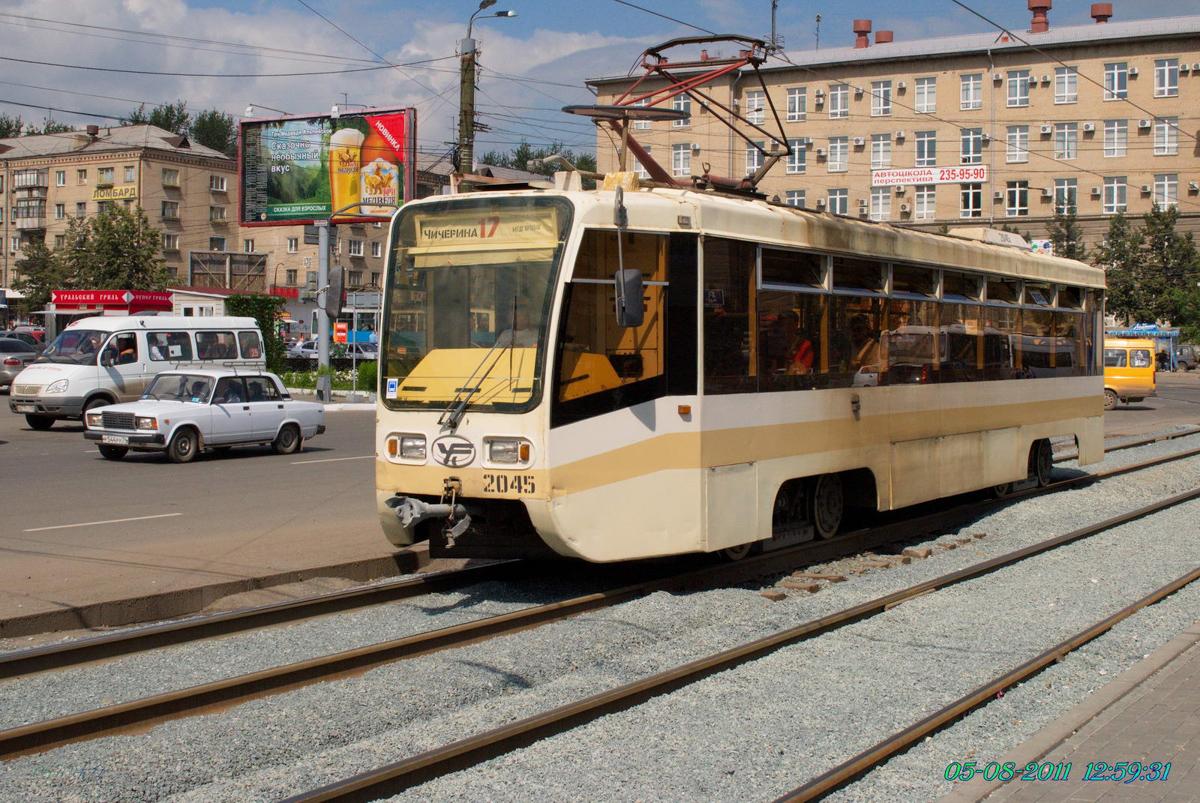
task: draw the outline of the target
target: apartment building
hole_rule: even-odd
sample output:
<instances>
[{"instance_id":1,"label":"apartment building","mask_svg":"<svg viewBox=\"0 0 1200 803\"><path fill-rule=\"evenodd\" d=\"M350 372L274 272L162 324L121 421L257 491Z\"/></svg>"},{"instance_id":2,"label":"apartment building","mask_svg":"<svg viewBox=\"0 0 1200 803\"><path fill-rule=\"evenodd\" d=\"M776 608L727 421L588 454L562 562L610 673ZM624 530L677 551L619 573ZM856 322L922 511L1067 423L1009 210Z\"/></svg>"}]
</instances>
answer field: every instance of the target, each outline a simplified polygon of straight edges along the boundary
<instances>
[{"instance_id":1,"label":"apartment building","mask_svg":"<svg viewBox=\"0 0 1200 803\"><path fill-rule=\"evenodd\" d=\"M773 166L758 186L766 195L786 203L904 226L931 228L1006 224L1039 239L1056 209L1074 205L1088 243L1100 241L1113 214L1141 215L1155 203L1179 207L1181 228L1200 232L1200 171L1195 104L1200 93L1200 15L1132 21L1111 21L1113 3L1092 5L1093 24L1056 28L1050 18L1051 0L1029 0L1033 16L1028 29L1013 32L1030 44L996 31L906 42L881 29L871 42L872 20L857 20L845 46L789 53L790 65L772 57L761 70L766 91L748 70L722 77L702 89L768 130L777 130L776 112L792 152ZM727 112L684 94L669 103L692 116L687 120L631 122L631 132L667 171L680 179L705 172L737 178L756 172L765 157L715 118ZM614 103L635 80L625 76L590 79L600 104ZM613 141L601 130L597 140L600 170L617 169ZM760 145L767 145L761 133L740 122L737 128Z\"/></svg>"}]
</instances>

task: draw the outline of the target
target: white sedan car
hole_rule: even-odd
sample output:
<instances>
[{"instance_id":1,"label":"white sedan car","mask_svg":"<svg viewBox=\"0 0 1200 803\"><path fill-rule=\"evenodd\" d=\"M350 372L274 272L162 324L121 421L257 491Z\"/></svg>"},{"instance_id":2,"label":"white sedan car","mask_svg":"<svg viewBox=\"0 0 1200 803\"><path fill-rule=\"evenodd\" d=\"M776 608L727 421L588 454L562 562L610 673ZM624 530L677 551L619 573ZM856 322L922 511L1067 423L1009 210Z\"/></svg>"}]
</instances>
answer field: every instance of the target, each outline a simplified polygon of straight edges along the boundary
<instances>
[{"instance_id":1,"label":"white sedan car","mask_svg":"<svg viewBox=\"0 0 1200 803\"><path fill-rule=\"evenodd\" d=\"M323 405L316 403L291 400L280 379L272 373L225 370L183 370L159 373L138 401L93 409L85 415L85 439L99 442L99 450L106 459L119 460L130 451L165 451L172 462L189 462L200 452L207 449L222 451L237 445L271 445L277 454L291 454L301 449L304 440L325 431Z\"/></svg>"}]
</instances>

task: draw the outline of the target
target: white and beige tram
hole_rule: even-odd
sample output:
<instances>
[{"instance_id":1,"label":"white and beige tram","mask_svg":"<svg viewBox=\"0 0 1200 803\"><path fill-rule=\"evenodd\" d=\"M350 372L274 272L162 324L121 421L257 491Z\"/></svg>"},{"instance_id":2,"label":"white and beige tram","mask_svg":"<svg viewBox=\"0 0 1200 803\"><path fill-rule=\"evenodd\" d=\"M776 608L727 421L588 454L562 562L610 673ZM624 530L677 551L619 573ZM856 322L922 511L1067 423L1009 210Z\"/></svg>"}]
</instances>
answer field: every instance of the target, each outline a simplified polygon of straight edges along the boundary
<instances>
[{"instance_id":1,"label":"white and beige tram","mask_svg":"<svg viewBox=\"0 0 1200 803\"><path fill-rule=\"evenodd\" d=\"M551 554L602 562L720 550L730 556L837 533L846 506L886 510L969 491L1048 481L1051 437L1074 438L1083 464L1102 457L1102 272L1085 264L977 240L911 231L756 200L688 190L642 188L629 191L532 190L479 192L410 202L393 219L381 348L376 467L378 508L384 533L397 546L428 539L435 554L481 556ZM616 307L626 297L642 298L642 311Z\"/></svg>"}]
</instances>

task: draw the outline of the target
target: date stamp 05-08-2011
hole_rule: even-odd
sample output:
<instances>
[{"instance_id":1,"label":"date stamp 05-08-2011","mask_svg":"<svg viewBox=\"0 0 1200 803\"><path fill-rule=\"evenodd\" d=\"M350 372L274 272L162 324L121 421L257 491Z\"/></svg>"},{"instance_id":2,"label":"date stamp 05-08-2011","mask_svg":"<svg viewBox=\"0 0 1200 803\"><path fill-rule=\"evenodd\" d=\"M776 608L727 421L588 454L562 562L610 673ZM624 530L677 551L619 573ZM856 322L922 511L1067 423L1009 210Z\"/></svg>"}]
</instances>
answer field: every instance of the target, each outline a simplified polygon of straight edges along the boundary
<instances>
[{"instance_id":1,"label":"date stamp 05-08-2011","mask_svg":"<svg viewBox=\"0 0 1200 803\"><path fill-rule=\"evenodd\" d=\"M947 781L968 781L978 775L987 781L1065 781L1070 779L1073 767L1072 763L1029 762L1023 768L1012 762L1003 763L993 762L952 762L946 766L944 776ZM1086 764L1081 781L1107 781L1127 784L1139 781L1166 781L1171 771L1171 763L1127 761L1110 764L1104 762L1094 762Z\"/></svg>"}]
</instances>

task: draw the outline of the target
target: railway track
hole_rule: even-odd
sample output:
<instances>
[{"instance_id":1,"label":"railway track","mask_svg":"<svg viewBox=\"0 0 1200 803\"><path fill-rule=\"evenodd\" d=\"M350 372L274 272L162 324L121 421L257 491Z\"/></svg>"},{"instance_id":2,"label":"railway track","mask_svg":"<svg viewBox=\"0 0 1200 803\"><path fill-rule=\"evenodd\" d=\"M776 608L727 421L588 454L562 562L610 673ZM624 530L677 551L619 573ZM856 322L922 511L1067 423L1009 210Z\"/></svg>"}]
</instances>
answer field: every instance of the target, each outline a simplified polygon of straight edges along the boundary
<instances>
[{"instance_id":1,"label":"railway track","mask_svg":"<svg viewBox=\"0 0 1200 803\"><path fill-rule=\"evenodd\" d=\"M711 567L655 579L451 627L182 690L0 732L0 760L35 753L90 738L143 731L170 719L217 711L260 696L278 693L328 679L351 677L388 662L476 642L596 610L663 589L670 591L748 580L810 563L908 539L998 504L1076 486L1200 454L1198 449L1074 479L996 501L973 502L948 511L851 533L837 539L806 544L715 568ZM665 678L648 678L618 697L597 702L593 711L602 711L602 706L628 707L634 701L663 693L768 651L875 614L914 596L1008 565L997 558L967 573L948 574L941 587L926 583L877 601L883 607L861 606L740 649L732 654L682 667ZM1200 495L1200 491L1096 525L1006 556L1011 563ZM563 717L526 725L526 732L538 739L546 728L585 714L572 707ZM58 666L71 665L72 645L56 648L63 652L47 659L48 647L29 651ZM471 575L475 583L505 569L503 564L492 564ZM410 786L432 769L405 764ZM285 616L291 604L265 607L265 616ZM19 653L8 657L8 665L29 674L33 664L18 664ZM398 584L385 593L413 595L413 587ZM89 661L98 660L95 646L74 654ZM166 630L151 639L178 639L178 630ZM232 627L219 616L212 627ZM428 768L443 767L425 755ZM487 754L468 749L478 762ZM451 582L449 577L432 577L437 583ZM301 799L360 799L336 797L297 798ZM498 743L506 743L510 737L497 735ZM462 760L457 750L449 759ZM353 606L347 599L334 604ZM327 595L340 599L347 594Z\"/></svg>"}]
</instances>

